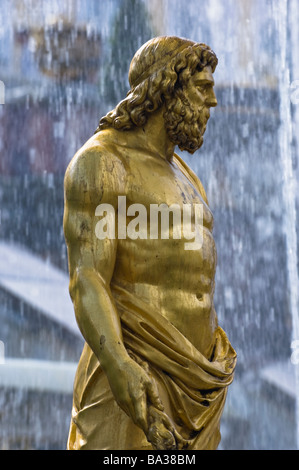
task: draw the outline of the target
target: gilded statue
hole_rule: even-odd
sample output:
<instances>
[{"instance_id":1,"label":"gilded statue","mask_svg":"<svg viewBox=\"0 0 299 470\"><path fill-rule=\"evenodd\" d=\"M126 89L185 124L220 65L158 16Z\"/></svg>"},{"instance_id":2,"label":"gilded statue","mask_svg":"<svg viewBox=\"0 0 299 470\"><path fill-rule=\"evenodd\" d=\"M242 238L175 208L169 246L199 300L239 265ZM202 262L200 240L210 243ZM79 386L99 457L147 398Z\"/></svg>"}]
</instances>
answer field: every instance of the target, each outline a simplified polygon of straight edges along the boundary
<instances>
[{"instance_id":1,"label":"gilded statue","mask_svg":"<svg viewBox=\"0 0 299 470\"><path fill-rule=\"evenodd\" d=\"M213 218L204 188L198 177L175 151L176 146L192 154L201 147L211 108L217 106L213 74L219 60L209 46L185 39L167 36L154 38L142 46L133 57L129 71L130 89L126 97L114 109L101 119L94 134L72 158L65 175L65 197L64 230L68 253L71 297L77 322L85 341L74 382L73 405L67 448L71 450L140 450L163 449L216 450L220 441L220 423L228 387L232 383L236 361L236 354L225 333L218 323L213 300L216 264L216 249L212 233ZM171 213L171 208L176 208L200 207L198 219L193 209L189 211L191 232L179 230L177 214ZM152 208L159 209L158 236L152 236ZM162 230L162 208L168 208L169 231ZM194 246L191 242L190 233L199 236Z\"/></svg>"}]
</instances>

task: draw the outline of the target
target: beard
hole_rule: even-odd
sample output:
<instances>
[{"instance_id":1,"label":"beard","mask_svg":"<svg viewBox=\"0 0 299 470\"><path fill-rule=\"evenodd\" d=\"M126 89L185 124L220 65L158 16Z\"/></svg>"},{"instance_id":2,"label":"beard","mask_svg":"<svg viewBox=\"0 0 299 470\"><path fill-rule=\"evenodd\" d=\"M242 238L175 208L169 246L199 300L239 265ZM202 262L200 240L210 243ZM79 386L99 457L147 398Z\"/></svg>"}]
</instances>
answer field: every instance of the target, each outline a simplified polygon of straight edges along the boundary
<instances>
[{"instance_id":1,"label":"beard","mask_svg":"<svg viewBox=\"0 0 299 470\"><path fill-rule=\"evenodd\" d=\"M164 114L165 126L169 139L183 151L186 150L192 154L202 146L203 142L203 137L209 117L209 110L205 105L196 108L192 105L184 94L182 90L177 90L173 97L169 98L166 103L166 110Z\"/></svg>"}]
</instances>

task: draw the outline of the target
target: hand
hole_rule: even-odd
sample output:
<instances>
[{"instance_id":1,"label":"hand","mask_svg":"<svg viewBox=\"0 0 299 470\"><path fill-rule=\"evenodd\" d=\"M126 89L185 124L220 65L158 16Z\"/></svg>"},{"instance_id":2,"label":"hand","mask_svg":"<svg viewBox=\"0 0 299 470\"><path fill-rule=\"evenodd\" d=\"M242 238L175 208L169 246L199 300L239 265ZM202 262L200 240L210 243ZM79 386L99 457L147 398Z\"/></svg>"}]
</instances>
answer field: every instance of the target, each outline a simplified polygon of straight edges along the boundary
<instances>
[{"instance_id":1,"label":"hand","mask_svg":"<svg viewBox=\"0 0 299 470\"><path fill-rule=\"evenodd\" d=\"M175 431L173 426L168 416L162 411L157 410L154 406L149 406L148 411L148 423L149 423L147 435L147 439L152 445L155 450L173 450L177 449L177 446L175 438Z\"/></svg>"},{"instance_id":2,"label":"hand","mask_svg":"<svg viewBox=\"0 0 299 470\"><path fill-rule=\"evenodd\" d=\"M158 409L162 411L163 410L163 406L159 397L158 390L155 381L145 372L141 366L136 363L133 359L129 359L115 367L106 370L106 372L112 392L119 406L132 418L133 422L137 425L147 434L148 428L148 420L147 407L149 402Z\"/></svg>"},{"instance_id":3,"label":"hand","mask_svg":"<svg viewBox=\"0 0 299 470\"><path fill-rule=\"evenodd\" d=\"M155 450L178 450L187 449L189 444L188 440L184 439L176 430L171 420L163 410L156 409L154 406L148 406L148 423L149 423L147 435L147 439L152 445Z\"/></svg>"}]
</instances>

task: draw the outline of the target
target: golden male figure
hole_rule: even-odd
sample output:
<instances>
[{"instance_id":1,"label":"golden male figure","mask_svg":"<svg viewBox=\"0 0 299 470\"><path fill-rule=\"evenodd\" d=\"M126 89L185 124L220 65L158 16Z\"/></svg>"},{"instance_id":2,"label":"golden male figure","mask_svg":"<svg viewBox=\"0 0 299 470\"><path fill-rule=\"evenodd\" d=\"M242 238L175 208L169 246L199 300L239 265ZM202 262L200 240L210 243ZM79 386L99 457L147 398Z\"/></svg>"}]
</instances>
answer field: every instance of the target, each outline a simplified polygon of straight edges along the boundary
<instances>
[{"instance_id":1,"label":"golden male figure","mask_svg":"<svg viewBox=\"0 0 299 470\"><path fill-rule=\"evenodd\" d=\"M152 449L216 449L220 440L219 427L228 385L233 381L236 354L218 323L213 303L214 280L216 265L216 252L212 233L213 219L202 184L197 177L174 151L176 145L192 153L202 145L210 108L216 106L213 75L217 62L214 52L206 45L175 37L159 37L150 41L138 50L131 63L129 74L130 90L126 98L100 121L97 131L75 155L66 171L64 229L68 249L70 280L70 292L78 325L86 341L75 378L72 416L67 449L109 449L113 450ZM186 250L186 239L173 237L152 239L149 231L142 236L128 237L118 231L115 236L98 237L96 231L98 221L97 206L114 208L116 228L120 221L119 196L125 197L127 206L142 205L149 215L151 205L200 204L203 209L201 247L195 250ZM125 223L129 224L134 214L128 210Z\"/></svg>"}]
</instances>

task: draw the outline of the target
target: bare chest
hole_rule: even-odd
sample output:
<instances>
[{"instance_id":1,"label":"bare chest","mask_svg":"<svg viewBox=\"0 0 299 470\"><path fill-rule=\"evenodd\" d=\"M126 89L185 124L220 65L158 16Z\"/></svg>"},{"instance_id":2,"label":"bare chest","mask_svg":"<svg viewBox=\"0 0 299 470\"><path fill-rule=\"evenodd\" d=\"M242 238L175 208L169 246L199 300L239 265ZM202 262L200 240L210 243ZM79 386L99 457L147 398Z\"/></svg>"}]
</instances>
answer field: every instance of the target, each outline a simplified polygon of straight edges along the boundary
<instances>
[{"instance_id":1,"label":"bare chest","mask_svg":"<svg viewBox=\"0 0 299 470\"><path fill-rule=\"evenodd\" d=\"M202 218L202 225L211 232L213 228L213 216L211 211L205 202L198 187L182 172L174 162L166 162L161 159L134 159L127 172L126 179L124 186L124 194L127 206L133 206L127 215L132 218L135 210L145 208L148 219L153 211L159 206L174 215L176 209L181 212L182 219L184 209L187 218L189 209L190 211L193 225L195 222L195 212L194 207L198 208Z\"/></svg>"}]
</instances>

